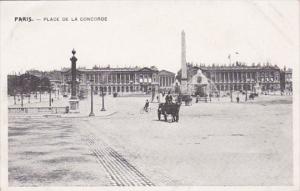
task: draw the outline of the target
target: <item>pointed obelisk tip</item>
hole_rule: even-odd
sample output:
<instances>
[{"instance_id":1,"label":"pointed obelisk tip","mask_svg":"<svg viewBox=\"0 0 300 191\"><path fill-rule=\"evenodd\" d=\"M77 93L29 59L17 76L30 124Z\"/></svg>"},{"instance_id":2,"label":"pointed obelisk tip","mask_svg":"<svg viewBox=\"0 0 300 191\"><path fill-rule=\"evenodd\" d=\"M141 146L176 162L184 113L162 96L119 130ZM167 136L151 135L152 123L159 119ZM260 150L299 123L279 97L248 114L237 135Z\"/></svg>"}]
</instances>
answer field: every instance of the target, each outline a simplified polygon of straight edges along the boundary
<instances>
[{"instance_id":1,"label":"pointed obelisk tip","mask_svg":"<svg viewBox=\"0 0 300 191\"><path fill-rule=\"evenodd\" d=\"M183 29L181 33L184 34L185 32Z\"/></svg>"}]
</instances>

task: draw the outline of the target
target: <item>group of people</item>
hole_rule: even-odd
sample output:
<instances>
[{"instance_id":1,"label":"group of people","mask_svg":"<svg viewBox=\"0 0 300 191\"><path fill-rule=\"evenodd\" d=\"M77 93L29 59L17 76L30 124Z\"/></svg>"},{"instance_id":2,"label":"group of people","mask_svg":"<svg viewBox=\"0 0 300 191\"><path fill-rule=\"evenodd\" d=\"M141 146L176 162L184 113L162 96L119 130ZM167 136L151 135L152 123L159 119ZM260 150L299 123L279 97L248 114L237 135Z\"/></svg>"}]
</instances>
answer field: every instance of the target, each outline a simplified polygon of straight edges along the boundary
<instances>
[{"instance_id":1,"label":"group of people","mask_svg":"<svg viewBox=\"0 0 300 191\"><path fill-rule=\"evenodd\" d=\"M172 104L173 102L173 98L170 92L170 90L167 95L165 97L165 104ZM149 102L147 98L144 108L144 109L147 113L149 109Z\"/></svg>"}]
</instances>

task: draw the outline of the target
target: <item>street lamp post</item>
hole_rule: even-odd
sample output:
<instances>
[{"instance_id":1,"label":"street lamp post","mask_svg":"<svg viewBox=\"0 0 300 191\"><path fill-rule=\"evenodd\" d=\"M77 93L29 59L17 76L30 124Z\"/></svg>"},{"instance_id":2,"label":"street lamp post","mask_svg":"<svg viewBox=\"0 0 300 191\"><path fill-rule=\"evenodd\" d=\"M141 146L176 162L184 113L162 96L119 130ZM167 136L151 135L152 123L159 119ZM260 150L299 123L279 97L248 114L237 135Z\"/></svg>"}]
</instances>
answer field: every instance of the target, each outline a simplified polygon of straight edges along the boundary
<instances>
[{"instance_id":1,"label":"street lamp post","mask_svg":"<svg viewBox=\"0 0 300 191\"><path fill-rule=\"evenodd\" d=\"M218 92L218 101L220 101L220 87L219 85Z\"/></svg>"},{"instance_id":2,"label":"street lamp post","mask_svg":"<svg viewBox=\"0 0 300 191\"><path fill-rule=\"evenodd\" d=\"M245 94L246 92L245 101L247 101L248 97L247 99L247 95L248 85L246 85L246 90Z\"/></svg>"},{"instance_id":3,"label":"street lamp post","mask_svg":"<svg viewBox=\"0 0 300 191\"><path fill-rule=\"evenodd\" d=\"M90 117L95 116L95 115L93 111L93 85L91 80L91 110L89 116Z\"/></svg>"},{"instance_id":4,"label":"street lamp post","mask_svg":"<svg viewBox=\"0 0 300 191\"><path fill-rule=\"evenodd\" d=\"M16 93L15 89L13 90L14 94L14 105L16 105Z\"/></svg>"},{"instance_id":5,"label":"street lamp post","mask_svg":"<svg viewBox=\"0 0 300 191\"><path fill-rule=\"evenodd\" d=\"M231 102L233 102L232 95L232 87L230 85L230 96Z\"/></svg>"},{"instance_id":6,"label":"street lamp post","mask_svg":"<svg viewBox=\"0 0 300 191\"><path fill-rule=\"evenodd\" d=\"M102 98L102 106L101 111L107 111L105 110L104 101L104 93L103 89L104 89L103 86L101 92L102 96L101 94Z\"/></svg>"},{"instance_id":7,"label":"street lamp post","mask_svg":"<svg viewBox=\"0 0 300 191\"><path fill-rule=\"evenodd\" d=\"M21 107L23 107L23 90L21 90Z\"/></svg>"},{"instance_id":8,"label":"street lamp post","mask_svg":"<svg viewBox=\"0 0 300 191\"><path fill-rule=\"evenodd\" d=\"M49 95L49 107L51 107L51 88L50 86Z\"/></svg>"},{"instance_id":9,"label":"street lamp post","mask_svg":"<svg viewBox=\"0 0 300 191\"><path fill-rule=\"evenodd\" d=\"M250 84L249 86L250 80L248 79L245 81L247 82L246 85L246 92L245 101L249 100L248 99L248 94L247 96L248 92L247 93L249 87L249 91L250 89Z\"/></svg>"},{"instance_id":10,"label":"street lamp post","mask_svg":"<svg viewBox=\"0 0 300 191\"><path fill-rule=\"evenodd\" d=\"M41 97L42 93L40 88L39 94L40 92L40 103L41 101Z\"/></svg>"}]
</instances>

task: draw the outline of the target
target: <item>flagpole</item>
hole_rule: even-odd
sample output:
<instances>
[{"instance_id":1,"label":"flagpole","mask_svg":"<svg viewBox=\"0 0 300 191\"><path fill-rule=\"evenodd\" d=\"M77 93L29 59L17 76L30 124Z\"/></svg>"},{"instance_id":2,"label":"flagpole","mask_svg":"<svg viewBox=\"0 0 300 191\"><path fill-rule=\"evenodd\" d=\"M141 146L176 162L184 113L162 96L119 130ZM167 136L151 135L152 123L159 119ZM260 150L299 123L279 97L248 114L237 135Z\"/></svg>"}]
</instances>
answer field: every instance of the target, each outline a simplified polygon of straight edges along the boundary
<instances>
[{"instance_id":1,"label":"flagpole","mask_svg":"<svg viewBox=\"0 0 300 191\"><path fill-rule=\"evenodd\" d=\"M231 55L229 53L228 57L229 61L229 65L231 65Z\"/></svg>"}]
</instances>

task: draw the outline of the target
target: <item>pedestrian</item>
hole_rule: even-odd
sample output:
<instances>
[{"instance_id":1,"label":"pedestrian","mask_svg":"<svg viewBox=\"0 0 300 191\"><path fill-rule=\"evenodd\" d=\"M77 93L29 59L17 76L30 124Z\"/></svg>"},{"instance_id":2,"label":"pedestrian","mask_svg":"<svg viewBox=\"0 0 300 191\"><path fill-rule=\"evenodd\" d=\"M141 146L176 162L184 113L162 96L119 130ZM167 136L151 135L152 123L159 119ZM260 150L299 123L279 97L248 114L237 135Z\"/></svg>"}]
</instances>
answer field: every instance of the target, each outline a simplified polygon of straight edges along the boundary
<instances>
[{"instance_id":1,"label":"pedestrian","mask_svg":"<svg viewBox=\"0 0 300 191\"><path fill-rule=\"evenodd\" d=\"M165 98L165 103L167 104L171 104L173 99L172 95L170 93L170 91L169 91Z\"/></svg>"},{"instance_id":2,"label":"pedestrian","mask_svg":"<svg viewBox=\"0 0 300 191\"><path fill-rule=\"evenodd\" d=\"M236 99L237 103L239 103L239 96L237 96Z\"/></svg>"},{"instance_id":3,"label":"pedestrian","mask_svg":"<svg viewBox=\"0 0 300 191\"><path fill-rule=\"evenodd\" d=\"M51 100L52 104L54 101L53 97Z\"/></svg>"},{"instance_id":4,"label":"pedestrian","mask_svg":"<svg viewBox=\"0 0 300 191\"><path fill-rule=\"evenodd\" d=\"M144 108L144 111L148 112L149 104L149 102L147 98Z\"/></svg>"}]
</instances>

